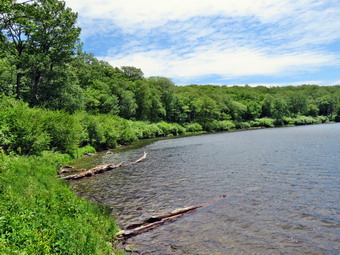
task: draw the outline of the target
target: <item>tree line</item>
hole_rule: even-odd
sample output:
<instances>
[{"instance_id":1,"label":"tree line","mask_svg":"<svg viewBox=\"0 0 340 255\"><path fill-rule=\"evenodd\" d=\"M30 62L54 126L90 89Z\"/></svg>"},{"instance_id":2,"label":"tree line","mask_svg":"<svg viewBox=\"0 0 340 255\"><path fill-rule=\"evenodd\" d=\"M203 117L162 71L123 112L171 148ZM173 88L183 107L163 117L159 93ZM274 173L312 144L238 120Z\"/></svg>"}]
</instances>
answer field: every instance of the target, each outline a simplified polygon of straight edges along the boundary
<instances>
[{"instance_id":1,"label":"tree line","mask_svg":"<svg viewBox=\"0 0 340 255\"><path fill-rule=\"evenodd\" d=\"M198 123L206 129L215 129L211 125L212 121L248 122L263 118L275 119L275 125L286 124L290 118L301 116L317 117L324 116L330 120L338 120L340 113L340 86L322 86L310 85L266 88L262 86L253 88L248 86L201 86L195 85L177 86L167 77L145 77L141 69L131 66L113 67L107 62L99 60L93 55L82 51L80 39L80 28L76 27L77 14L65 6L65 2L57 0L30 0L20 3L13 0L3 0L0 13L0 79L0 94L11 96L29 103L30 107L37 106L57 110L64 110L70 113L85 111L92 114L104 114L117 115L126 119L156 122L163 121L181 123Z\"/></svg>"}]
</instances>

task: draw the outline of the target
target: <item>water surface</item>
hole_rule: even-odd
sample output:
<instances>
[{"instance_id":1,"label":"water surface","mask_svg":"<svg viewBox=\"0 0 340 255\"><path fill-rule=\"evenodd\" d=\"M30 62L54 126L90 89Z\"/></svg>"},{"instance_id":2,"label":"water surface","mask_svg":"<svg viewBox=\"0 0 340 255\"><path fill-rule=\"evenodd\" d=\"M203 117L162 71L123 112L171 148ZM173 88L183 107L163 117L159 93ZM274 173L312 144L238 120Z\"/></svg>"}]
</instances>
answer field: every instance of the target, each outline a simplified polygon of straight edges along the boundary
<instances>
[{"instance_id":1,"label":"water surface","mask_svg":"<svg viewBox=\"0 0 340 255\"><path fill-rule=\"evenodd\" d=\"M212 134L159 141L139 149L98 157L96 163L118 163L122 161L133 161L143 155L143 151L148 151L148 158L141 163L71 183L73 187L79 195L109 206L118 223L122 228L132 223L140 221L152 215L170 211L174 209L207 202L222 195L227 197L176 221L135 237L129 240L136 248L135 254L327 254L340 254L340 124L319 125Z\"/></svg>"}]
</instances>

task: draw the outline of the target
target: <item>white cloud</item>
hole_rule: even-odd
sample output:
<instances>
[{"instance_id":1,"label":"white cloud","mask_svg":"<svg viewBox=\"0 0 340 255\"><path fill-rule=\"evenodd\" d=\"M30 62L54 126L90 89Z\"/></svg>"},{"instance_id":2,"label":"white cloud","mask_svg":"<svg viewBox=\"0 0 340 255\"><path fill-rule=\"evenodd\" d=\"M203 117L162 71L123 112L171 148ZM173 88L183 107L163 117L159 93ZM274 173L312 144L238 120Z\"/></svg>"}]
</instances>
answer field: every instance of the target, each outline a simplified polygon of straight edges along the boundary
<instances>
[{"instance_id":1,"label":"white cloud","mask_svg":"<svg viewBox=\"0 0 340 255\"><path fill-rule=\"evenodd\" d=\"M117 0L113 1L103 0L66 0L67 4L76 11L81 13L81 16L87 19L104 19L109 20L121 27L125 29L150 28L161 26L172 20L186 20L198 16L206 16L217 15L237 17L238 16L254 16L264 22L275 20L286 13L291 12L295 5L296 1L266 0L213 0L215 1L207 0L173 0L169 1L149 0Z\"/></svg>"},{"instance_id":2,"label":"white cloud","mask_svg":"<svg viewBox=\"0 0 340 255\"><path fill-rule=\"evenodd\" d=\"M67 4L79 13L79 23L83 29L83 38L95 38L105 34L107 41L115 36L119 38L112 41L112 48L107 50L107 54L102 54L101 58L107 60L114 66L122 66L126 65L140 67L147 76L159 75L190 82L196 78L212 75L217 75L225 79L255 75L270 76L290 76L300 72L310 73L322 67L340 64L338 53L328 52L324 45L340 40L340 0L190 0L113 0L66 0Z\"/></svg>"},{"instance_id":3,"label":"white cloud","mask_svg":"<svg viewBox=\"0 0 340 255\"><path fill-rule=\"evenodd\" d=\"M333 56L325 54L312 52L298 53L292 53L277 55L270 55L263 52L252 49L242 48L235 48L229 49L214 47L212 45L208 47L197 47L193 52L181 56L177 55L169 50L157 50L145 52L140 52L112 57L105 57L104 59L110 62L111 65L116 66L130 65L134 66L141 67L147 76L158 75L170 77L178 79L185 79L189 80L198 77L202 77L215 74L223 77L227 79L237 76L260 75L272 75L283 76L296 72L302 68L305 70L312 69L321 65L326 65L331 62L337 61Z\"/></svg>"},{"instance_id":4,"label":"white cloud","mask_svg":"<svg viewBox=\"0 0 340 255\"><path fill-rule=\"evenodd\" d=\"M336 81L330 82L329 85L340 85L340 80L338 80Z\"/></svg>"},{"instance_id":5,"label":"white cloud","mask_svg":"<svg viewBox=\"0 0 340 255\"><path fill-rule=\"evenodd\" d=\"M272 83L254 83L246 84L252 87L262 86L269 87L275 87L280 86L278 87L285 86L292 86L309 85L328 85L323 82L325 81L317 80L309 80L307 81L300 81L290 82ZM245 84L237 84L241 86L247 85Z\"/></svg>"}]
</instances>

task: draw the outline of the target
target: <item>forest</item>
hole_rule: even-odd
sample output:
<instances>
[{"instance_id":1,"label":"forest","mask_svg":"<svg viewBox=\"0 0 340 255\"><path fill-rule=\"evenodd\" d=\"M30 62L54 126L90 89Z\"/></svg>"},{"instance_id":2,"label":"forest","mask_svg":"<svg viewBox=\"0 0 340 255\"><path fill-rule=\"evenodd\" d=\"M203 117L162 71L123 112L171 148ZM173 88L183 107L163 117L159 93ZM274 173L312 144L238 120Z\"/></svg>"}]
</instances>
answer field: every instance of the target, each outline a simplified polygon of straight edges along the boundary
<instances>
[{"instance_id":1,"label":"forest","mask_svg":"<svg viewBox=\"0 0 340 255\"><path fill-rule=\"evenodd\" d=\"M139 139L244 129L326 123L340 120L340 86L324 86L310 85L275 87L268 87L196 85L178 86L169 78L156 76L146 78L141 68L130 66L114 67L82 49L80 38L81 29L77 25L77 15L60 0L30 0L26 1L4 0L0 3L0 214L0 254L11 254L21 252L29 254L33 251L43 254L111 254L114 233L118 230L113 219L109 218L105 209L76 197L63 181L58 180L55 175L58 168L57 161L66 163L86 152L114 148L119 145L130 144Z\"/></svg>"}]
</instances>

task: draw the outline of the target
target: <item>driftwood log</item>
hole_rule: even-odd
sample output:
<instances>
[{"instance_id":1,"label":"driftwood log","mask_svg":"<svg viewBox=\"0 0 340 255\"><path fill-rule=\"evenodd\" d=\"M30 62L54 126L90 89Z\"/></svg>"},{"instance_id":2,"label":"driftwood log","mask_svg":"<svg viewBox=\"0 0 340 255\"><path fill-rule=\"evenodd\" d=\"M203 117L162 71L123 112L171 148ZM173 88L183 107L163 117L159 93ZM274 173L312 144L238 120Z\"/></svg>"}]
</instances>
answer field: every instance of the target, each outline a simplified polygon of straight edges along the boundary
<instances>
[{"instance_id":1,"label":"driftwood log","mask_svg":"<svg viewBox=\"0 0 340 255\"><path fill-rule=\"evenodd\" d=\"M142 222L129 225L123 230L116 233L116 238L124 241L132 237L154 229L166 223L174 221L183 216L197 211L198 209L212 205L224 199L236 196L242 196L248 193L264 188L263 186L256 186L254 187L250 187L245 189L241 192L234 194L227 195L225 194L210 200L202 204L198 205L191 206L183 208L180 208L170 212L150 217Z\"/></svg>"},{"instance_id":2,"label":"driftwood log","mask_svg":"<svg viewBox=\"0 0 340 255\"><path fill-rule=\"evenodd\" d=\"M229 198L235 195L221 195L202 204L190 206L184 208L180 208L170 212L150 217L142 222L129 225L123 230L116 233L116 238L122 240L126 240L132 237L154 229L166 223L172 222L183 216L197 211L198 209L212 205L224 199ZM258 190L258 187L252 187L236 195L236 196L244 195L246 193L250 191Z\"/></svg>"},{"instance_id":3,"label":"driftwood log","mask_svg":"<svg viewBox=\"0 0 340 255\"><path fill-rule=\"evenodd\" d=\"M68 180L75 180L80 179L85 177L89 177L103 172L112 170L118 168L127 166L139 163L147 157L147 153L145 152L144 151L144 155L140 158L133 162L126 163L122 162L116 165L110 164L100 165L95 167L88 170L82 171L82 172L77 174L60 177L61 179Z\"/></svg>"},{"instance_id":4,"label":"driftwood log","mask_svg":"<svg viewBox=\"0 0 340 255\"><path fill-rule=\"evenodd\" d=\"M160 226L168 222L172 222L181 217L187 214L189 214L194 212L199 208L203 206L204 205L195 205L197 206L192 206L184 208L180 208L173 211L167 213L154 216L152 216L149 218L140 223L129 225L127 228L127 230L123 230L115 234L118 239L127 239L129 238L151 230Z\"/></svg>"}]
</instances>

